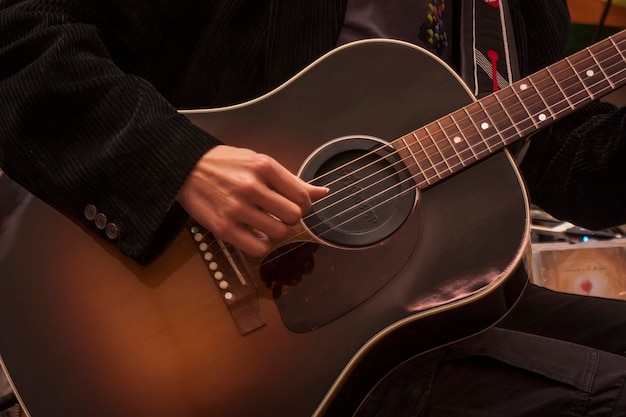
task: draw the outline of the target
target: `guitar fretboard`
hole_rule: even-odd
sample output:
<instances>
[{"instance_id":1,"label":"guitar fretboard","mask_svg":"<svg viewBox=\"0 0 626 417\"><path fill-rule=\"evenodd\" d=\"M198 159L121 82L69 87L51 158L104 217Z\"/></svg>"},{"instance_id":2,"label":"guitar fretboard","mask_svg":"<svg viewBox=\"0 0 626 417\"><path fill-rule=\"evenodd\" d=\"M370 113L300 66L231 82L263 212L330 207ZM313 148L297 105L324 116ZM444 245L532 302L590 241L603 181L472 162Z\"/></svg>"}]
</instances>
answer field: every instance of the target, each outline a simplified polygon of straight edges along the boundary
<instances>
[{"instance_id":1,"label":"guitar fretboard","mask_svg":"<svg viewBox=\"0 0 626 417\"><path fill-rule=\"evenodd\" d=\"M424 189L526 136L583 107L626 83L626 31L623 31L483 98L404 136L393 142L411 172L419 189Z\"/></svg>"}]
</instances>

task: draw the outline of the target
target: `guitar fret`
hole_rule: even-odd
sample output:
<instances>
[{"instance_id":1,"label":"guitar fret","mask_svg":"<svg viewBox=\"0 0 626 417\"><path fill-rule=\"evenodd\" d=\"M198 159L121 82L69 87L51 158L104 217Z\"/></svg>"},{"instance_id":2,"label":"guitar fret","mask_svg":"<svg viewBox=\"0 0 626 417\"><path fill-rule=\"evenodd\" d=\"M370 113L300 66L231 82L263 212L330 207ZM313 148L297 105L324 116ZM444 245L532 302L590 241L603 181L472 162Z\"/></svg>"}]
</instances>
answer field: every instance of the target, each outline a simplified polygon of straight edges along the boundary
<instances>
[{"instance_id":1,"label":"guitar fret","mask_svg":"<svg viewBox=\"0 0 626 417\"><path fill-rule=\"evenodd\" d=\"M558 83L552 75L549 69L545 69L532 76L536 89L543 92L542 96L552 115L554 120L558 115L573 109L572 105Z\"/></svg>"},{"instance_id":2,"label":"guitar fret","mask_svg":"<svg viewBox=\"0 0 626 417\"><path fill-rule=\"evenodd\" d=\"M595 97L607 91L612 91L614 87L613 83L609 80L604 71L598 63L590 47L583 50L588 57L585 60L585 65L589 67L583 72L586 77L585 80L587 80L589 89L593 92ZM576 61L578 57L574 56L572 59Z\"/></svg>"},{"instance_id":3,"label":"guitar fret","mask_svg":"<svg viewBox=\"0 0 626 417\"><path fill-rule=\"evenodd\" d=\"M487 108L484 104L486 100L482 100L477 102L480 108L479 114L482 118L483 114L487 121L481 122L481 128L483 132L487 135L486 140L487 144L492 152L496 149L501 148L503 143L501 131L497 127L491 115L487 112Z\"/></svg>"},{"instance_id":4,"label":"guitar fret","mask_svg":"<svg viewBox=\"0 0 626 417\"><path fill-rule=\"evenodd\" d=\"M575 70L576 74L585 88L588 92L591 99L596 99L598 94L612 89L610 84L603 75L595 61L591 56L591 52L587 49L578 54L573 55L568 60ZM584 55L583 52L587 52Z\"/></svg>"},{"instance_id":5,"label":"guitar fret","mask_svg":"<svg viewBox=\"0 0 626 417\"><path fill-rule=\"evenodd\" d=\"M435 182L434 178L441 178L431 160L424 147L417 136L415 131L401 138L405 145L405 148L398 150L405 161L407 159L406 152L402 151L405 149L410 155L409 157L414 160L415 164L416 170L411 170L415 182L419 185L430 185ZM423 177L423 181L418 178L421 176Z\"/></svg>"},{"instance_id":6,"label":"guitar fret","mask_svg":"<svg viewBox=\"0 0 626 417\"><path fill-rule=\"evenodd\" d=\"M559 105L561 103L566 103L568 107L572 110L576 109L575 108L575 107L568 96L568 95L563 89L561 85L556 79L551 69L547 67L546 71L549 75L550 79L554 80L554 84L558 89L560 93L564 100L559 101ZM556 112L558 114L562 111L566 110L563 107L563 109Z\"/></svg>"},{"instance_id":7,"label":"guitar fret","mask_svg":"<svg viewBox=\"0 0 626 417\"><path fill-rule=\"evenodd\" d=\"M607 43L607 48L601 49L593 46L589 48L596 53L597 61L603 68L603 72L613 87L614 88L624 82L626 76L623 69L623 63L626 59L623 53L614 42L610 38L611 42Z\"/></svg>"},{"instance_id":8,"label":"guitar fret","mask_svg":"<svg viewBox=\"0 0 626 417\"><path fill-rule=\"evenodd\" d=\"M501 94L494 94L490 96L495 100L495 104L502 110L497 112L500 116L498 123L504 127L500 128L501 132L507 131L512 128L515 130L517 137L521 137L522 133L518 127L517 123L514 122L509 111L503 104L500 97Z\"/></svg>"},{"instance_id":9,"label":"guitar fret","mask_svg":"<svg viewBox=\"0 0 626 417\"><path fill-rule=\"evenodd\" d=\"M622 60L626 60L626 57L623 52L615 42L613 38L614 37L609 37L609 39L611 43L615 49L619 54L621 56Z\"/></svg>"},{"instance_id":10,"label":"guitar fret","mask_svg":"<svg viewBox=\"0 0 626 417\"><path fill-rule=\"evenodd\" d=\"M436 175L440 179L444 178L443 177L437 168L439 166L444 162L441 154L436 152L436 146L433 141L426 128L419 129L424 132L420 137L417 136L417 132L413 132L413 136L423 151L431 165Z\"/></svg>"},{"instance_id":11,"label":"guitar fret","mask_svg":"<svg viewBox=\"0 0 626 417\"><path fill-rule=\"evenodd\" d=\"M412 151L406 139L406 137L402 137L401 140L404 144L404 146L398 146L397 150L412 176L416 184L420 187L421 185L428 184L428 180L424 174L424 172L417 158L416 153ZM410 160L414 161L414 165L410 165L406 162Z\"/></svg>"},{"instance_id":12,"label":"guitar fret","mask_svg":"<svg viewBox=\"0 0 626 417\"><path fill-rule=\"evenodd\" d=\"M591 55L591 56L595 63L595 66L600 69L606 80L610 85L611 89L613 89L616 87L615 86L598 61L596 57L592 52ZM587 48L587 50L591 52L590 48Z\"/></svg>"},{"instance_id":13,"label":"guitar fret","mask_svg":"<svg viewBox=\"0 0 626 417\"><path fill-rule=\"evenodd\" d=\"M509 115L515 127L520 135L524 136L530 133L536 129L536 125L528 110L516 92L516 84L514 84L509 87L498 91L496 94L498 97L504 108L509 109Z\"/></svg>"},{"instance_id":14,"label":"guitar fret","mask_svg":"<svg viewBox=\"0 0 626 417\"><path fill-rule=\"evenodd\" d=\"M468 162L478 160L477 156L465 137L464 134L452 116L451 114L446 117L441 119L440 124L446 136L455 150L459 158L462 165L466 166Z\"/></svg>"},{"instance_id":15,"label":"guitar fret","mask_svg":"<svg viewBox=\"0 0 626 417\"><path fill-rule=\"evenodd\" d=\"M540 83L545 80L545 78L541 79L541 72L532 75L528 78L537 97L539 97L543 104L543 108L550 113L550 117L554 119L554 114L549 102L546 99L546 97L540 88ZM541 119L541 114L539 115L540 119ZM545 113L542 113L546 117ZM545 120L541 120L539 121L544 121Z\"/></svg>"},{"instance_id":16,"label":"guitar fret","mask_svg":"<svg viewBox=\"0 0 626 417\"><path fill-rule=\"evenodd\" d=\"M579 85L581 85L587 93L587 97L585 97L585 100L589 98L589 97L593 99L594 98L593 94L588 88L581 77L580 76L576 68L572 62L571 61L569 57L568 56L565 60L570 66L575 76L578 80L579 81Z\"/></svg>"},{"instance_id":17,"label":"guitar fret","mask_svg":"<svg viewBox=\"0 0 626 417\"><path fill-rule=\"evenodd\" d=\"M540 96L530 77L525 79L514 85L516 93L520 99L527 111L536 128L539 128L542 123L553 117L552 116L547 105Z\"/></svg>"},{"instance_id":18,"label":"guitar fret","mask_svg":"<svg viewBox=\"0 0 626 417\"><path fill-rule=\"evenodd\" d=\"M439 142L442 142L441 139L443 136L437 129L432 132L427 126L424 128L429 138L437 149L439 155L441 155L443 161L446 166L448 171L451 172L452 170L451 166L448 161L449 157L448 153L444 152L445 148L439 147Z\"/></svg>"},{"instance_id":19,"label":"guitar fret","mask_svg":"<svg viewBox=\"0 0 626 417\"><path fill-rule=\"evenodd\" d=\"M454 117L454 114L458 114L460 112L457 112L450 115L451 120L453 121L456 128L460 134L463 139L463 141L467 146L468 148L472 153L475 160L479 160L480 159L475 150L472 143L468 141L468 138L466 133L462 128L459 123Z\"/></svg>"},{"instance_id":20,"label":"guitar fret","mask_svg":"<svg viewBox=\"0 0 626 417\"><path fill-rule=\"evenodd\" d=\"M453 173L459 165L464 166L464 162L458 152L450 138L446 133L442 124L440 120L436 121L438 130L436 134L441 140L446 151L445 153L445 157L448 162L448 166ZM440 139L436 139L437 141Z\"/></svg>"},{"instance_id":21,"label":"guitar fret","mask_svg":"<svg viewBox=\"0 0 626 417\"><path fill-rule=\"evenodd\" d=\"M560 85L565 92L566 96L570 102L575 106L589 99L589 94L590 94L580 79L570 61L567 59L560 64L552 67L554 68L563 67L559 72Z\"/></svg>"},{"instance_id":22,"label":"guitar fret","mask_svg":"<svg viewBox=\"0 0 626 417\"><path fill-rule=\"evenodd\" d=\"M487 130L491 130L492 128L491 124L485 121L485 115L482 116L475 111L470 113L470 107L473 111L477 107L475 102L463 109L474 128L480 138L482 142L486 146L488 153L493 152L489 144L486 139L485 135ZM484 113L481 108L480 112ZM478 121L475 119L479 119ZM475 115L475 117L472 116Z\"/></svg>"},{"instance_id":23,"label":"guitar fret","mask_svg":"<svg viewBox=\"0 0 626 417\"><path fill-rule=\"evenodd\" d=\"M482 158L484 154L489 154L489 149L473 121L471 119L466 109L465 108L453 114L459 115L457 117L453 117L459 127L461 132L465 132L464 135L465 139L468 140L469 144L477 159Z\"/></svg>"},{"instance_id":24,"label":"guitar fret","mask_svg":"<svg viewBox=\"0 0 626 417\"><path fill-rule=\"evenodd\" d=\"M497 148L501 148L505 142L505 138L507 137L507 132L512 129L515 130L510 118L506 111L502 106L497 95L492 94L485 97L481 100L482 106L490 120L498 136L495 138L499 140L493 146Z\"/></svg>"}]
</instances>

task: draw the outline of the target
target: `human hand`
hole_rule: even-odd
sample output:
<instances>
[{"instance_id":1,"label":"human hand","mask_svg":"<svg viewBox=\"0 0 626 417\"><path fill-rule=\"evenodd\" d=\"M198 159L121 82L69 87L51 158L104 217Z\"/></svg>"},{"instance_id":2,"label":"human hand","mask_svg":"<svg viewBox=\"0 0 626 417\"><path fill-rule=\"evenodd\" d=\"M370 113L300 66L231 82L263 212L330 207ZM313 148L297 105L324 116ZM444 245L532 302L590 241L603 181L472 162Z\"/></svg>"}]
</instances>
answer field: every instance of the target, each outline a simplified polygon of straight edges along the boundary
<instances>
[{"instance_id":1,"label":"human hand","mask_svg":"<svg viewBox=\"0 0 626 417\"><path fill-rule=\"evenodd\" d=\"M198 162L178 193L177 199L191 217L219 238L232 244L253 256L263 256L270 250L271 244L267 238L278 240L286 236L290 226L296 224L311 208L311 203L327 194L328 189L307 184L270 157L247 149L221 145L207 152Z\"/></svg>"}]
</instances>

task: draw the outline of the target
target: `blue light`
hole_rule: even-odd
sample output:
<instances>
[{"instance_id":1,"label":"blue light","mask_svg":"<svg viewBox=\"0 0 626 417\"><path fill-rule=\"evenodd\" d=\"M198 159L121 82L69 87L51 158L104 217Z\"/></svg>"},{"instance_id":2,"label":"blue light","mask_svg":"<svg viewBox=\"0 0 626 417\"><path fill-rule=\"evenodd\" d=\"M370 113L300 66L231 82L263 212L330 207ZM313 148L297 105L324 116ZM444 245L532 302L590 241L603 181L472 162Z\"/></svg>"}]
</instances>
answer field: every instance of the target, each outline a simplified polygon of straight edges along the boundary
<instances>
[{"instance_id":1,"label":"blue light","mask_svg":"<svg viewBox=\"0 0 626 417\"><path fill-rule=\"evenodd\" d=\"M582 239L583 242L588 242L589 240L589 236L583 236Z\"/></svg>"}]
</instances>

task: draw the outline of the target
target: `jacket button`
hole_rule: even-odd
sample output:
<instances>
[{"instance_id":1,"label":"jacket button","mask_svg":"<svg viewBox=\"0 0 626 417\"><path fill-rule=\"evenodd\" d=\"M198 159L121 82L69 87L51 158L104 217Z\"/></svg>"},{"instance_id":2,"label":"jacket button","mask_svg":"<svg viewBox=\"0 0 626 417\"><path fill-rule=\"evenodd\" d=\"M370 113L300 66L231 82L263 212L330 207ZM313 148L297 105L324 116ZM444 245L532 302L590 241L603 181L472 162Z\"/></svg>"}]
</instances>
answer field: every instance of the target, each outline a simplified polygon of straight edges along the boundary
<instances>
[{"instance_id":1,"label":"jacket button","mask_svg":"<svg viewBox=\"0 0 626 417\"><path fill-rule=\"evenodd\" d=\"M103 230L107 224L107 216L102 213L98 213L95 217L95 224L98 229Z\"/></svg>"},{"instance_id":2,"label":"jacket button","mask_svg":"<svg viewBox=\"0 0 626 417\"><path fill-rule=\"evenodd\" d=\"M105 230L106 234L109 239L114 240L118 237L118 227L113 223L108 223Z\"/></svg>"},{"instance_id":3,"label":"jacket button","mask_svg":"<svg viewBox=\"0 0 626 417\"><path fill-rule=\"evenodd\" d=\"M85 207L84 211L84 215L87 220L92 221L94 220L97 214L97 208L93 205L90 204Z\"/></svg>"}]
</instances>

